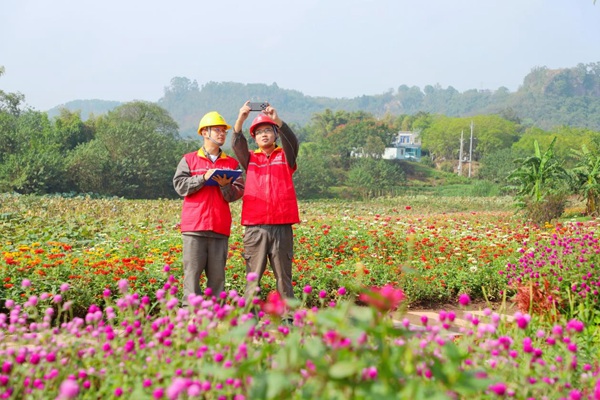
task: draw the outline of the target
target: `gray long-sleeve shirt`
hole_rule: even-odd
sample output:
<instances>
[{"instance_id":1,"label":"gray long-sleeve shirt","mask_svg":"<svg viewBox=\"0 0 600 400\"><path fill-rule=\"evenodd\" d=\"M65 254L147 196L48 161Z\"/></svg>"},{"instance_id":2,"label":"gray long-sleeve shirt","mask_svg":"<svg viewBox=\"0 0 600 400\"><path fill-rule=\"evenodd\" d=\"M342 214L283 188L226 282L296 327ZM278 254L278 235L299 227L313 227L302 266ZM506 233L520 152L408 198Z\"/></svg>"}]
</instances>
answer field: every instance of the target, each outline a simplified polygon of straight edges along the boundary
<instances>
[{"instance_id":1,"label":"gray long-sleeve shirt","mask_svg":"<svg viewBox=\"0 0 600 400\"><path fill-rule=\"evenodd\" d=\"M206 182L203 175L192 175L188 164L184 156L178 164L177 169L173 178L173 185L176 192L183 197L190 195L200 190ZM230 184L220 187L221 192L226 202L232 202L239 199L243 196L244 186L244 181L242 175Z\"/></svg>"}]
</instances>

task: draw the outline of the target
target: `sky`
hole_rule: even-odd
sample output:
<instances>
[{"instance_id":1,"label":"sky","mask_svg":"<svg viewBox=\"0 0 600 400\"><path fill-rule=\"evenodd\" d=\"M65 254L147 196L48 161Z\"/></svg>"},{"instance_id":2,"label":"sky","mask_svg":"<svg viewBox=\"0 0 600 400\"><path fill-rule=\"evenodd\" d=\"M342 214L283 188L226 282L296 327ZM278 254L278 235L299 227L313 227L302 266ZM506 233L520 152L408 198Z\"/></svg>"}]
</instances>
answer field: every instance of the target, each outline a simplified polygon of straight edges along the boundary
<instances>
[{"instance_id":1,"label":"sky","mask_svg":"<svg viewBox=\"0 0 600 400\"><path fill-rule=\"evenodd\" d=\"M0 11L0 64L6 71L0 78L0 91L24 93L27 106L42 111L73 100L96 99L126 102L134 100L159 101L173 77L185 77L201 85L211 82L225 82L277 84L280 88L296 90L308 95L341 98L380 94L404 85L423 87L427 85L451 86L458 90L507 88L516 91L534 67L567 68L600 61L600 1L588 0L280 0L276 1L196 0L107 0L92 2L69 0L2 0Z\"/></svg>"}]
</instances>

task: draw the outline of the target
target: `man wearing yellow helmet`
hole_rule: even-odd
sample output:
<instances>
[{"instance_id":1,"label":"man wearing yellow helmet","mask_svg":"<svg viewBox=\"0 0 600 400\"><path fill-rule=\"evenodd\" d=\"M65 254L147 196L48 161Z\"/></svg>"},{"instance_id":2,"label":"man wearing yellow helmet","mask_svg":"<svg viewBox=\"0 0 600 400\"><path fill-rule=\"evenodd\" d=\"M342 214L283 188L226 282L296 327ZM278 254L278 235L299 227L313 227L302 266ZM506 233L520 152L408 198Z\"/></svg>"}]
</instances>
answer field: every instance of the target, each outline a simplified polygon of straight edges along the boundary
<instances>
[{"instance_id":1,"label":"man wearing yellow helmet","mask_svg":"<svg viewBox=\"0 0 600 400\"><path fill-rule=\"evenodd\" d=\"M219 296L224 290L225 278L225 269L232 218L229 203L243 197L244 183L242 177L235 179L216 174L215 170L239 170L239 164L236 160L223 152L221 146L225 143L227 131L231 128L220 114L214 111L202 116L197 133L203 136L204 142L202 147L197 151L185 154L179 163L173 179L174 188L179 195L184 197L181 220L181 229L183 241L183 265L184 269L183 304L187 305L188 296L192 294L201 295L200 277L205 271L207 281L205 295ZM211 185L212 181L218 183Z\"/></svg>"}]
</instances>

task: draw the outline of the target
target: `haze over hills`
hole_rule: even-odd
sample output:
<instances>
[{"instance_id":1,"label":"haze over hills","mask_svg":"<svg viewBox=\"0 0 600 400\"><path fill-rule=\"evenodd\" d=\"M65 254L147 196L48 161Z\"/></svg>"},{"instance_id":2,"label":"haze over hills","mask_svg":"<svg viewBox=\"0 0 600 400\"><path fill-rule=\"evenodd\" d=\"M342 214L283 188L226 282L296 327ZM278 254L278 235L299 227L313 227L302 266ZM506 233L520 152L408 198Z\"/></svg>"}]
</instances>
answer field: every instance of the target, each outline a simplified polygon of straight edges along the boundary
<instances>
[{"instance_id":1,"label":"haze over hills","mask_svg":"<svg viewBox=\"0 0 600 400\"><path fill-rule=\"evenodd\" d=\"M167 110L179 125L181 135L185 137L196 135L197 124L203 114L212 110L218 110L231 125L235 121L239 109L246 100L267 100L276 107L287 122L302 125L309 123L312 115L327 110L365 111L381 117L386 114L397 115L425 112L450 116L466 116L482 114L498 114L510 119L517 119L526 124L548 129L561 125L577 126L600 130L600 62L562 69L534 68L523 78L523 83L515 93L504 87L493 90L468 90L461 93L451 86L443 88L438 85L428 85L423 88L403 85L378 95L365 95L353 98L310 97L297 90L282 89L275 83L269 85L258 83L247 84L232 82L209 82L199 87L197 82L184 77L175 77L165 89L163 96L155 102ZM100 115L121 104L115 101L97 100L75 100L48 110L50 116L58 115L60 108L66 108L72 111L81 110L82 119L87 119L91 114Z\"/></svg>"}]
</instances>

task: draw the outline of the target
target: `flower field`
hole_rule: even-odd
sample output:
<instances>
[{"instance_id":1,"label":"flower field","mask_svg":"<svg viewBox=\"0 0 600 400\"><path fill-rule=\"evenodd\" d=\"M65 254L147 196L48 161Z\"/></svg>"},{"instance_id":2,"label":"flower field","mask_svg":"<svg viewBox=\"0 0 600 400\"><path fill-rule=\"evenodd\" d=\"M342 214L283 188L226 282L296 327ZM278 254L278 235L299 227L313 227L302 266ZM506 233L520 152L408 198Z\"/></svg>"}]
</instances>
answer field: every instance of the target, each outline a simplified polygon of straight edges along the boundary
<instances>
[{"instance_id":1,"label":"flower field","mask_svg":"<svg viewBox=\"0 0 600 400\"><path fill-rule=\"evenodd\" d=\"M597 221L565 222L539 227L524 224L513 214L509 198L430 198L419 196L363 202L320 201L300 203L302 223L295 226L294 283L298 300L287 304L272 293L276 283L270 271L264 275L260 297L248 305L242 295L246 280L238 202L232 205L234 219L227 270L226 292L218 299L200 295L184 310L178 304L181 275L181 239L178 224L181 202L172 200L138 201L131 200L21 196L0 194L0 327L1 343L0 398L201 398L205 399L286 398L559 398L600 398L598 351L600 324ZM440 312L441 328L423 320L420 329L398 322L407 306L463 305L491 301L482 318L467 313L471 326L456 334L453 311ZM507 323L493 310L503 301L519 307L513 323ZM283 323L288 312L294 316L292 325Z\"/></svg>"}]
</instances>

